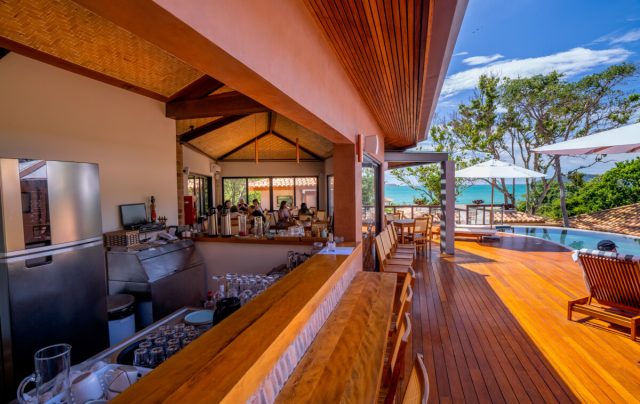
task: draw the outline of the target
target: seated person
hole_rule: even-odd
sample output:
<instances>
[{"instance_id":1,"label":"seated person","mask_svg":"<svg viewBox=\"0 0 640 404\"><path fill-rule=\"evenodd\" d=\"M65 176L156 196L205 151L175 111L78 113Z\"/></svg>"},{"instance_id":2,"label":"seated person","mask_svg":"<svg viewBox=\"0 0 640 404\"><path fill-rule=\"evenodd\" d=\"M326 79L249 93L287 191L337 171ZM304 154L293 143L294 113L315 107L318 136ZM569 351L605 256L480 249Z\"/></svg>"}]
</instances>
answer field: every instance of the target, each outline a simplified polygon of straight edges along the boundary
<instances>
[{"instance_id":1,"label":"seated person","mask_svg":"<svg viewBox=\"0 0 640 404\"><path fill-rule=\"evenodd\" d=\"M255 199L252 201L253 207L254 205L255 210L259 211L260 213L264 213L263 209L260 203L257 199Z\"/></svg>"},{"instance_id":2,"label":"seated person","mask_svg":"<svg viewBox=\"0 0 640 404\"><path fill-rule=\"evenodd\" d=\"M287 201L282 201L280 205L280 207L278 211L278 216L279 222L287 222L291 219L291 215L290 210L287 205Z\"/></svg>"},{"instance_id":3,"label":"seated person","mask_svg":"<svg viewBox=\"0 0 640 404\"><path fill-rule=\"evenodd\" d=\"M302 203L300 208L298 212L299 216L300 214L305 215L312 215L312 211L308 208L306 203Z\"/></svg>"},{"instance_id":4,"label":"seated person","mask_svg":"<svg viewBox=\"0 0 640 404\"><path fill-rule=\"evenodd\" d=\"M239 212L247 212L248 210L248 206L245 202L243 198L240 198L238 201L237 208Z\"/></svg>"}]
</instances>

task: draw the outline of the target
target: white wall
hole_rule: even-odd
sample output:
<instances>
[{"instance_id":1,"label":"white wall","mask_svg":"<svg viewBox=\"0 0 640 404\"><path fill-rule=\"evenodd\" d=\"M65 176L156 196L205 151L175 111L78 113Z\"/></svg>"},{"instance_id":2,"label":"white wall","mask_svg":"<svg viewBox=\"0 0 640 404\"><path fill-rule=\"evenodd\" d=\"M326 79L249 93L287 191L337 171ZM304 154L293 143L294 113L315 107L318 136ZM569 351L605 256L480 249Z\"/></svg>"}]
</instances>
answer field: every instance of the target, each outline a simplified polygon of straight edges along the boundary
<instances>
[{"instance_id":1,"label":"white wall","mask_svg":"<svg viewBox=\"0 0 640 404\"><path fill-rule=\"evenodd\" d=\"M215 166L215 161L202 154L195 151L185 146L181 146L183 155L183 169L189 168L189 174L196 174L211 177L212 179L212 185L213 195L215 195L216 189L216 182L214 178L215 172L215 168L220 169L216 164ZM183 175L183 187L184 195L187 195L188 179L187 175ZM214 169L212 172L212 163Z\"/></svg>"},{"instance_id":2,"label":"white wall","mask_svg":"<svg viewBox=\"0 0 640 404\"><path fill-rule=\"evenodd\" d=\"M221 169L221 177L259 177L280 176L284 177L289 176L317 176L319 180L318 184L319 190L319 209L325 209L326 201L326 187L325 162L302 162L298 164L294 162L260 162L257 164L254 162L219 162Z\"/></svg>"},{"instance_id":3,"label":"white wall","mask_svg":"<svg viewBox=\"0 0 640 404\"><path fill-rule=\"evenodd\" d=\"M173 120L165 118L163 103L15 54L11 53L0 60L0 156L92 162L100 165L100 176L103 231L110 231L120 227L118 204L142 202L151 195L155 195L157 213L168 217L168 224L177 223L177 211L175 125Z\"/></svg>"}]
</instances>

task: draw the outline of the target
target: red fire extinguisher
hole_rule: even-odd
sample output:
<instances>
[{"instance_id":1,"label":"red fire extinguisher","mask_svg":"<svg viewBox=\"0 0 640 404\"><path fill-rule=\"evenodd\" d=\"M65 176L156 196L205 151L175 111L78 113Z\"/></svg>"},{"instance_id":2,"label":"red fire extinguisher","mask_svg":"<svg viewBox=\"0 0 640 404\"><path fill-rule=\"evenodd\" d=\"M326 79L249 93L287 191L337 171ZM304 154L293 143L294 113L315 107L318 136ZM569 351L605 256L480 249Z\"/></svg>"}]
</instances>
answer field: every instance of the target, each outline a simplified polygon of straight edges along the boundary
<instances>
[{"instance_id":1,"label":"red fire extinguisher","mask_svg":"<svg viewBox=\"0 0 640 404\"><path fill-rule=\"evenodd\" d=\"M188 196L184 196L184 209L185 225L194 225L195 223L196 212L195 205L194 197L190 195Z\"/></svg>"}]
</instances>

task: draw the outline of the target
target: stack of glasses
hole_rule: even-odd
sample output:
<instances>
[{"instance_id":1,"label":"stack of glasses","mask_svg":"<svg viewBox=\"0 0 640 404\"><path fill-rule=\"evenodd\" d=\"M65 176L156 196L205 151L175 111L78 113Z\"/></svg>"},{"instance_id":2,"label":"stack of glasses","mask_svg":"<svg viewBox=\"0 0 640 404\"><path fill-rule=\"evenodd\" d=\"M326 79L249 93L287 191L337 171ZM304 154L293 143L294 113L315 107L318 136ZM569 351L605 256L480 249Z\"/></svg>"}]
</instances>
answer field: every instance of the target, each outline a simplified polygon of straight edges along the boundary
<instances>
[{"instance_id":1,"label":"stack of glasses","mask_svg":"<svg viewBox=\"0 0 640 404\"><path fill-rule=\"evenodd\" d=\"M258 274L238 274L228 273L223 277L213 276L212 278L217 287L218 292L214 296L215 301L225 298L236 297L240 299L241 306L243 305L266 290L269 287L281 278L285 274L279 273L274 273L270 275Z\"/></svg>"},{"instance_id":2,"label":"stack of glasses","mask_svg":"<svg viewBox=\"0 0 640 404\"><path fill-rule=\"evenodd\" d=\"M199 336L200 332L192 325L186 325L182 322L173 326L165 325L159 327L157 333L153 333L147 334L145 338L134 352L134 366L154 368L186 346Z\"/></svg>"}]
</instances>

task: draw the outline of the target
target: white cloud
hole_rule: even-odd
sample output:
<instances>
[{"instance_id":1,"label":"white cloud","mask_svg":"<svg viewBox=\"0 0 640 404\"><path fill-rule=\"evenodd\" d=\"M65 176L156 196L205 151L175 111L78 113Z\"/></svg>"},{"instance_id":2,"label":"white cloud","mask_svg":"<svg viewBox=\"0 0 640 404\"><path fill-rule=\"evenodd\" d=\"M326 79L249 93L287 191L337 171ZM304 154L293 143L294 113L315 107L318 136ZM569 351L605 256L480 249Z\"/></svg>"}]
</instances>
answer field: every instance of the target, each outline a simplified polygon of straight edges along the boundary
<instances>
[{"instance_id":1,"label":"white cloud","mask_svg":"<svg viewBox=\"0 0 640 404\"><path fill-rule=\"evenodd\" d=\"M609 40L610 45L611 44L615 44L626 43L634 42L640 40L640 28L639 28L629 31L621 36L613 37Z\"/></svg>"},{"instance_id":2,"label":"white cloud","mask_svg":"<svg viewBox=\"0 0 640 404\"><path fill-rule=\"evenodd\" d=\"M446 98L463 91L475 88L481 75L491 74L503 77L515 78L533 76L539 74L545 74L556 71L570 77L583 73L598 66L620 63L626 60L632 52L619 48L600 50L594 50L583 48L576 48L569 50L545 56L522 59L516 59L501 61L487 66L477 67L448 76L445 81L442 90L442 97Z\"/></svg>"},{"instance_id":3,"label":"white cloud","mask_svg":"<svg viewBox=\"0 0 640 404\"><path fill-rule=\"evenodd\" d=\"M462 51L457 53L456 52L453 56L455 57L456 56L462 56L467 55L470 53L466 51Z\"/></svg>"},{"instance_id":4,"label":"white cloud","mask_svg":"<svg viewBox=\"0 0 640 404\"><path fill-rule=\"evenodd\" d=\"M482 65L490 63L503 58L504 56L500 54L493 54L495 55L483 56L476 56L470 57L463 59L463 63L474 66L477 65Z\"/></svg>"}]
</instances>

